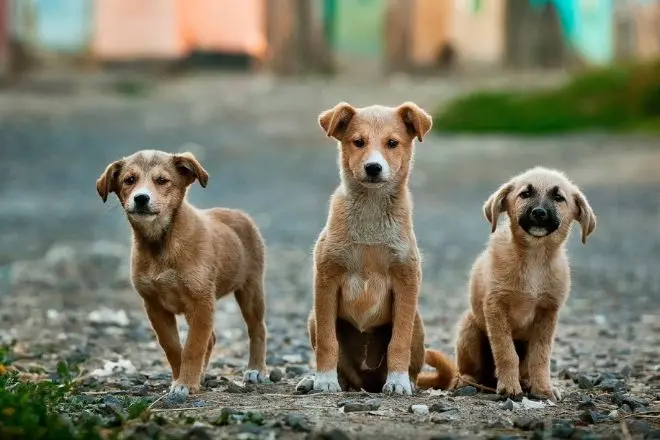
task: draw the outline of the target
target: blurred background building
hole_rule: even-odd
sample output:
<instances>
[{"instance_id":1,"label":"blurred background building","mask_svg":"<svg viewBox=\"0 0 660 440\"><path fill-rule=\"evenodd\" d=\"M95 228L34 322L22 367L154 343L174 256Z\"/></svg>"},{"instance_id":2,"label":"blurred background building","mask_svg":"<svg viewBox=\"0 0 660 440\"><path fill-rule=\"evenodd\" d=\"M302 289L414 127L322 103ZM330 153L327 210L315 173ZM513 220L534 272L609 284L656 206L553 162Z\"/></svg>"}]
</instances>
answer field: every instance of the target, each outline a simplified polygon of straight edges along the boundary
<instances>
[{"instance_id":1,"label":"blurred background building","mask_svg":"<svg viewBox=\"0 0 660 440\"><path fill-rule=\"evenodd\" d=\"M654 57L660 52L660 1L656 0L138 0L0 0L0 70L4 73L15 73L59 63L84 67L137 62L177 63L195 61L248 70L266 69L279 74L298 74L310 72L364 73L421 72L474 68L542 68L607 64L615 61Z\"/></svg>"}]
</instances>

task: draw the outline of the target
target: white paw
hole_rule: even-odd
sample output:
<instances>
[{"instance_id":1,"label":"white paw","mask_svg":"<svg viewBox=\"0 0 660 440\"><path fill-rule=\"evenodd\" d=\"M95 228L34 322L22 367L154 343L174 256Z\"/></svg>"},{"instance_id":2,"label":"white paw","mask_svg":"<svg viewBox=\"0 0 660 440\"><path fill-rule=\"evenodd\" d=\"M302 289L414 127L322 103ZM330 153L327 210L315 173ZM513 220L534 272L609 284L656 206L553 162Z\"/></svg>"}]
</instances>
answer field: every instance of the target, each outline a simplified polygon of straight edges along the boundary
<instances>
[{"instance_id":1,"label":"white paw","mask_svg":"<svg viewBox=\"0 0 660 440\"><path fill-rule=\"evenodd\" d=\"M168 398L172 401L183 403L190 393L189 389L187 386L180 384L176 382L172 382L170 389Z\"/></svg>"},{"instance_id":2,"label":"white paw","mask_svg":"<svg viewBox=\"0 0 660 440\"><path fill-rule=\"evenodd\" d=\"M314 380L314 384L313 388L315 391L330 392L330 393L341 392L341 389L338 380L337 371L330 371L328 372L317 372Z\"/></svg>"},{"instance_id":3,"label":"white paw","mask_svg":"<svg viewBox=\"0 0 660 440\"><path fill-rule=\"evenodd\" d=\"M383 388L383 393L387 394L412 395L414 388L411 383L408 372L390 372L387 377L386 382Z\"/></svg>"},{"instance_id":4,"label":"white paw","mask_svg":"<svg viewBox=\"0 0 660 440\"><path fill-rule=\"evenodd\" d=\"M261 372L257 370L251 369L249 369L245 371L244 376L244 381L246 384L249 383L261 383L265 380L265 375Z\"/></svg>"}]
</instances>

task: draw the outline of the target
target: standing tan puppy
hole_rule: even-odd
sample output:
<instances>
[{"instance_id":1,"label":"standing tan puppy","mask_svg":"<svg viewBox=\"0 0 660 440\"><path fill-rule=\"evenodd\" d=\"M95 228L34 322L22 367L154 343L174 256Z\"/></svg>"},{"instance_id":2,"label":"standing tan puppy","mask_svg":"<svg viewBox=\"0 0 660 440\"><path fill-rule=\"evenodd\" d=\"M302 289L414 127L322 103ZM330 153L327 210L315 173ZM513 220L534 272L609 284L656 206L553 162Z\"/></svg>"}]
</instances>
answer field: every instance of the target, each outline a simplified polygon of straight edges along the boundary
<instances>
[{"instance_id":1,"label":"standing tan puppy","mask_svg":"<svg viewBox=\"0 0 660 440\"><path fill-rule=\"evenodd\" d=\"M328 220L316 243L314 253L314 307L309 318L310 343L315 351L317 368L314 390L333 392L361 388L389 393L410 394L424 361L424 329L417 308L421 277L421 262L413 229L411 196L408 188L415 138L421 141L432 125L432 118L416 105L409 102L394 108L379 106L355 108L344 102L319 115L319 124L328 136L338 140L341 183L332 196Z\"/></svg>"},{"instance_id":2,"label":"standing tan puppy","mask_svg":"<svg viewBox=\"0 0 660 440\"><path fill-rule=\"evenodd\" d=\"M104 203L110 193L115 193L126 213L133 232L131 269L133 285L143 300L148 317L172 369L173 380L171 392L181 398L199 390L201 377L207 366L215 343L214 316L216 299L233 292L246 323L250 340L248 368L244 377L246 382L261 382L266 375L265 356L266 348L265 305L263 282L265 260L263 240L254 222L242 211L222 208L200 210L189 204L186 197L188 188L196 179L205 188L209 176L191 153L173 154L150 150L143 150L110 164L97 181L97 190ZM175 315L183 314L190 327L185 346L181 347Z\"/></svg>"},{"instance_id":3,"label":"standing tan puppy","mask_svg":"<svg viewBox=\"0 0 660 440\"><path fill-rule=\"evenodd\" d=\"M489 197L484 206L485 216L492 225L492 234L487 248L477 259L472 269L470 279L471 310L464 315L460 324L457 345L457 361L459 372L463 378L489 386L496 386L497 392L510 396L521 395L524 389L555 400L550 378L550 359L559 311L570 292L570 273L565 244L574 220L580 223L583 244L596 227L596 217L585 196L565 175L558 171L535 167L513 178ZM508 214L508 225L497 228L498 217L504 212Z\"/></svg>"}]
</instances>

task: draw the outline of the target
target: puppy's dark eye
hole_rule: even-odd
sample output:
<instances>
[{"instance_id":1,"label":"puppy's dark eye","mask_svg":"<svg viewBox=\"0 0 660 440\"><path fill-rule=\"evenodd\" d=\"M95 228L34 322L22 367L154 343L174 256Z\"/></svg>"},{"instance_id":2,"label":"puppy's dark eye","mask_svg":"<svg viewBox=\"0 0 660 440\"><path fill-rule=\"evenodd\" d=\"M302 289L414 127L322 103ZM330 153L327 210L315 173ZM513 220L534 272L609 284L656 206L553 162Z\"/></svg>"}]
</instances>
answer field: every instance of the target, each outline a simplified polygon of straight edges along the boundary
<instances>
[{"instance_id":1,"label":"puppy's dark eye","mask_svg":"<svg viewBox=\"0 0 660 440\"><path fill-rule=\"evenodd\" d=\"M159 177L154 181L159 185L163 185L169 182L169 180L163 177Z\"/></svg>"},{"instance_id":2,"label":"puppy's dark eye","mask_svg":"<svg viewBox=\"0 0 660 440\"><path fill-rule=\"evenodd\" d=\"M553 197L553 199L557 202L562 203L560 202L565 202L566 200L562 195L558 194L554 194Z\"/></svg>"},{"instance_id":3,"label":"puppy's dark eye","mask_svg":"<svg viewBox=\"0 0 660 440\"><path fill-rule=\"evenodd\" d=\"M519 194L519 197L522 199L527 199L533 196L533 192L530 190L525 190Z\"/></svg>"},{"instance_id":4,"label":"puppy's dark eye","mask_svg":"<svg viewBox=\"0 0 660 440\"><path fill-rule=\"evenodd\" d=\"M363 148L365 145L365 141L362 139L357 139L353 141L354 145L358 148Z\"/></svg>"},{"instance_id":5,"label":"puppy's dark eye","mask_svg":"<svg viewBox=\"0 0 660 440\"><path fill-rule=\"evenodd\" d=\"M398 141L394 139L391 139L387 141L387 144L388 148L392 149L397 147L399 145L399 141Z\"/></svg>"},{"instance_id":6,"label":"puppy's dark eye","mask_svg":"<svg viewBox=\"0 0 660 440\"><path fill-rule=\"evenodd\" d=\"M129 185L133 185L136 181L136 180L135 176L129 176L124 179L124 184Z\"/></svg>"}]
</instances>

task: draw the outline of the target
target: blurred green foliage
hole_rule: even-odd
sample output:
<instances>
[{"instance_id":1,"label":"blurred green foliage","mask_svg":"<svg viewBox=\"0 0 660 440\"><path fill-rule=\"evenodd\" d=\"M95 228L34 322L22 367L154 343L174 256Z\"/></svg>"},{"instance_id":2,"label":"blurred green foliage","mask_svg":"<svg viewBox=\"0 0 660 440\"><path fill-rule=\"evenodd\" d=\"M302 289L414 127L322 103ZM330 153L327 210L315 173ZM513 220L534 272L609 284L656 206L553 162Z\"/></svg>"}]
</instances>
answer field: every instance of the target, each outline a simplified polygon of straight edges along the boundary
<instances>
[{"instance_id":1,"label":"blurred green foliage","mask_svg":"<svg viewBox=\"0 0 660 440\"><path fill-rule=\"evenodd\" d=\"M434 129L444 132L500 133L534 135L591 130L622 131L660 131L660 60L651 63L631 65L622 65L586 71L576 76L565 85L554 89L531 92L503 91L474 93L456 100L439 111L434 117Z\"/></svg>"}]
</instances>

